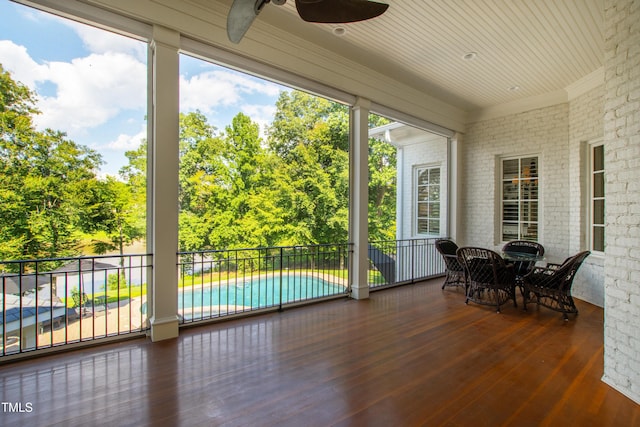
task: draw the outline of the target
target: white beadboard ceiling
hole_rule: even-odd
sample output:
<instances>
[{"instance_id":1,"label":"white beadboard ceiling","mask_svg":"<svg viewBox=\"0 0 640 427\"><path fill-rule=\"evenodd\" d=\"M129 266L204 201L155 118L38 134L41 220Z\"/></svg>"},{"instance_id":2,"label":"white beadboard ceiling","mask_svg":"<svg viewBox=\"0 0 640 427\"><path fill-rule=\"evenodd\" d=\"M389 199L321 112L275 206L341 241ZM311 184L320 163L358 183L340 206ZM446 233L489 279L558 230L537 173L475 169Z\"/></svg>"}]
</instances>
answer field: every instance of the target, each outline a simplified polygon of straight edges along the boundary
<instances>
[{"instance_id":1,"label":"white beadboard ceiling","mask_svg":"<svg viewBox=\"0 0 640 427\"><path fill-rule=\"evenodd\" d=\"M335 25L306 23L298 17L293 0L282 6L270 5L258 18L280 26L299 37L305 38L409 84L423 88L451 104L468 111L478 111L563 90L602 67L604 52L603 20L604 16L604 0L385 0L390 6L386 13L372 20L343 25L346 31L341 37L334 34ZM462 57L471 51L477 54L474 60L466 61Z\"/></svg>"}]
</instances>

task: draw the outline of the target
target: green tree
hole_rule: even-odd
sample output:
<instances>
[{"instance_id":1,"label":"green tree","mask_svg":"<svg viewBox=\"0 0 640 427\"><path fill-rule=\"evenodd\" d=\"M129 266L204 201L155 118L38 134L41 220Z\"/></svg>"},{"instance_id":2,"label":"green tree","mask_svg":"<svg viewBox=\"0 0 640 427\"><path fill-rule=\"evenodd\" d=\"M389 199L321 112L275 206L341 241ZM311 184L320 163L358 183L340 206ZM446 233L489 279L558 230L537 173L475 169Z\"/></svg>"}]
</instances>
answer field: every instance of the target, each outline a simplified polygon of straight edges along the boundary
<instances>
[{"instance_id":1,"label":"green tree","mask_svg":"<svg viewBox=\"0 0 640 427\"><path fill-rule=\"evenodd\" d=\"M232 212L229 208L232 197L231 191L232 185L230 173L225 154L228 150L224 138L217 134L215 128L208 124L205 116L197 111L180 115L180 161L179 180L180 188L178 204L180 209L179 220L179 241L180 249L185 251L228 247L234 243L233 232L231 228L234 220Z\"/></svg>"},{"instance_id":2,"label":"green tree","mask_svg":"<svg viewBox=\"0 0 640 427\"><path fill-rule=\"evenodd\" d=\"M132 196L132 205L137 213L137 219L138 227L146 229L146 212L147 170L147 142L145 138L137 149L126 151L125 155L128 160L128 164L121 168L119 172L120 176L127 184Z\"/></svg>"},{"instance_id":3,"label":"green tree","mask_svg":"<svg viewBox=\"0 0 640 427\"><path fill-rule=\"evenodd\" d=\"M233 119L231 125L226 128L227 151L225 154L231 180L231 203L230 207L234 221L230 226L233 230L235 246L261 247L279 245L283 237L284 225L283 213L276 203L278 183L274 181L273 167L277 164L277 159L264 148L259 132L259 126L243 113L239 113Z\"/></svg>"},{"instance_id":4,"label":"green tree","mask_svg":"<svg viewBox=\"0 0 640 427\"><path fill-rule=\"evenodd\" d=\"M206 117L198 111L180 115L180 142L179 245L183 251L223 248L300 245L322 243L346 242L348 238L349 112L348 107L302 92L295 91L280 93L274 120L268 129L268 141L262 141L258 125L243 113L237 114L221 134L207 122ZM370 228L375 239L393 238L395 233L395 148L373 139L370 143ZM135 176L139 167L129 166L126 176ZM383 124L385 120L376 116L371 125ZM130 164L138 158L130 158Z\"/></svg>"},{"instance_id":5,"label":"green tree","mask_svg":"<svg viewBox=\"0 0 640 427\"><path fill-rule=\"evenodd\" d=\"M73 303L73 307L82 308L86 307L86 305L88 305L89 300L87 296L84 292L81 293L79 289L77 287L73 287L71 290L71 296Z\"/></svg>"},{"instance_id":6,"label":"green tree","mask_svg":"<svg viewBox=\"0 0 640 427\"><path fill-rule=\"evenodd\" d=\"M127 285L125 273L123 269L120 273L109 274L107 278L107 287L109 290L126 289L128 285Z\"/></svg>"},{"instance_id":7,"label":"green tree","mask_svg":"<svg viewBox=\"0 0 640 427\"><path fill-rule=\"evenodd\" d=\"M1 63L0 66L0 138L4 141L9 141L18 142L31 134L33 130L32 115L37 114L38 110L35 107L35 99L34 95L27 87L20 83L13 80L9 72L5 71Z\"/></svg>"},{"instance_id":8,"label":"green tree","mask_svg":"<svg viewBox=\"0 0 640 427\"><path fill-rule=\"evenodd\" d=\"M368 159L369 177L368 200L368 223L369 241L392 240L396 239L396 190L397 178L396 157L397 149L390 144L370 137L369 142ZM388 119L372 114L369 118L369 127L375 127L390 123Z\"/></svg>"},{"instance_id":9,"label":"green tree","mask_svg":"<svg viewBox=\"0 0 640 427\"><path fill-rule=\"evenodd\" d=\"M105 232L107 240L94 240L92 244L96 253L101 254L116 250L122 255L126 246L131 244L136 240L145 236L145 208L136 203L135 194L131 185L118 180L114 177L108 176L105 180L97 181L93 187L93 197L90 207L90 219L87 225L91 230Z\"/></svg>"},{"instance_id":10,"label":"green tree","mask_svg":"<svg viewBox=\"0 0 640 427\"><path fill-rule=\"evenodd\" d=\"M348 238L348 110L345 106L300 91L282 92L276 104L277 110L274 120L269 130L269 147L279 159L275 180L281 191L279 199L288 229L286 244L301 244L346 242Z\"/></svg>"},{"instance_id":11,"label":"green tree","mask_svg":"<svg viewBox=\"0 0 640 427\"><path fill-rule=\"evenodd\" d=\"M95 172L101 163L101 156L94 151L67 139L64 133L52 130L36 131L31 117L39 112L33 105L35 96L24 86L14 81L0 65L0 259L15 259L61 257L77 254L78 231L82 216L86 213L89 191L96 179Z\"/></svg>"},{"instance_id":12,"label":"green tree","mask_svg":"<svg viewBox=\"0 0 640 427\"><path fill-rule=\"evenodd\" d=\"M394 240L396 236L395 224L396 198L396 148L388 143L374 139L369 139L369 168L368 219L369 241L384 240Z\"/></svg>"}]
</instances>

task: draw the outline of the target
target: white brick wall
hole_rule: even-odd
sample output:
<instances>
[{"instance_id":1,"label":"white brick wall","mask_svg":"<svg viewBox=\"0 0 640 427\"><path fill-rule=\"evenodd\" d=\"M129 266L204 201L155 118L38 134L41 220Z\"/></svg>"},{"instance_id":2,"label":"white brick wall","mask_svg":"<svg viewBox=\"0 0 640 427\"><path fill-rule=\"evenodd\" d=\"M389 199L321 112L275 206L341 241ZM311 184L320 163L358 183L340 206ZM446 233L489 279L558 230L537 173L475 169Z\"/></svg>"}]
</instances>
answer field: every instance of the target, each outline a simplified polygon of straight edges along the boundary
<instances>
[{"instance_id":1,"label":"white brick wall","mask_svg":"<svg viewBox=\"0 0 640 427\"><path fill-rule=\"evenodd\" d=\"M605 277L605 363L603 380L640 404L640 254L638 249L640 245L640 147L640 0L605 0L605 84L604 129L607 201L606 215L607 231L607 243L604 267Z\"/></svg>"},{"instance_id":2,"label":"white brick wall","mask_svg":"<svg viewBox=\"0 0 640 427\"><path fill-rule=\"evenodd\" d=\"M569 107L567 103L471 124L462 142L460 170L461 174L460 209L461 218L459 239L462 244L500 249L502 245L499 220L500 216L499 186L500 158L508 156L538 155L539 159L540 188L539 225L540 241L545 247L547 259L551 261L562 261L570 254L569 241L570 232L569 203L571 193L569 176L570 170L569 143Z\"/></svg>"},{"instance_id":3,"label":"white brick wall","mask_svg":"<svg viewBox=\"0 0 640 427\"><path fill-rule=\"evenodd\" d=\"M587 248L585 233L587 222L585 204L587 200L586 143L601 138L603 133L604 84L572 100L568 103L472 124L464 138L462 151L461 228L459 239L464 244L501 248L499 224L499 202L496 195L499 190L499 162L501 157L534 154L540 157L540 241L545 247L547 261L560 262L569 256ZM604 258L589 257L579 272L574 282L573 295L599 306L604 306Z\"/></svg>"},{"instance_id":4,"label":"white brick wall","mask_svg":"<svg viewBox=\"0 0 640 427\"><path fill-rule=\"evenodd\" d=\"M588 172L588 166L589 158L588 153L589 143L603 139L604 84L570 101L569 108L569 162L570 166L569 177L570 194L569 215L570 220L569 253L576 253L589 247L586 235L586 231L589 226L585 208L589 195L589 188L587 184L590 179ZM574 282L572 292L574 296L604 308L604 257L596 255L591 255L582 266Z\"/></svg>"},{"instance_id":5,"label":"white brick wall","mask_svg":"<svg viewBox=\"0 0 640 427\"><path fill-rule=\"evenodd\" d=\"M403 152L403 161L402 176L397 178L402 181L402 204L403 208L398 210L402 216L399 233L401 239L409 239L417 237L427 237L415 235L416 227L415 221L416 207L414 181L415 168L419 166L439 166L441 170L441 229L443 234L446 229L446 218L447 194L447 142L445 137L440 139L427 141L406 146L402 148Z\"/></svg>"}]
</instances>

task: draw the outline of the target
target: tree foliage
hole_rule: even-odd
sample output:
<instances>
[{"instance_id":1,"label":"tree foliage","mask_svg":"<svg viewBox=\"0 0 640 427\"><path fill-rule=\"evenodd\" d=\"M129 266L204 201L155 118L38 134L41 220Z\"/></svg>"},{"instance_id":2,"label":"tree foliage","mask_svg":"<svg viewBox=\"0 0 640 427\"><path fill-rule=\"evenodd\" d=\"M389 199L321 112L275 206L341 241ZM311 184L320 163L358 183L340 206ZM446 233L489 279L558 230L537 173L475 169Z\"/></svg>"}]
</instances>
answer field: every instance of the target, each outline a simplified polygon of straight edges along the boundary
<instances>
[{"instance_id":1,"label":"tree foliage","mask_svg":"<svg viewBox=\"0 0 640 427\"><path fill-rule=\"evenodd\" d=\"M389 144L378 139L370 138L369 143L369 157L368 161L369 171L368 210L368 223L369 241L392 240L396 239L396 148ZM389 120L379 116L371 115L370 120L370 126L378 126L389 123Z\"/></svg>"},{"instance_id":2,"label":"tree foliage","mask_svg":"<svg viewBox=\"0 0 640 427\"><path fill-rule=\"evenodd\" d=\"M342 243L348 241L349 169L349 111L346 106L299 91L282 91L277 102L274 119L268 128L266 140L261 139L258 125L240 112L220 134L207 123L205 117L198 112L181 115L180 222L180 250L300 245L323 243ZM370 193L369 198L371 239L395 239L395 148L380 141L371 139L369 157ZM370 126L376 126L389 122L382 118L372 115Z\"/></svg>"},{"instance_id":3,"label":"tree foliage","mask_svg":"<svg viewBox=\"0 0 640 427\"><path fill-rule=\"evenodd\" d=\"M48 129L42 132L35 130L31 117L38 112L33 106L34 96L27 88L12 80L9 73L0 68L0 76L2 95L0 109L0 218L0 255L1 259L62 257L77 254L77 232L83 223L81 219L88 201L87 195L96 178L95 173L101 162L100 155L93 150L70 141L64 133Z\"/></svg>"},{"instance_id":4,"label":"tree foliage","mask_svg":"<svg viewBox=\"0 0 640 427\"><path fill-rule=\"evenodd\" d=\"M32 117L40 112L34 107L35 96L29 89L13 80L0 64L0 260L77 256L80 252L79 241L82 233L105 232L109 240L94 242L96 251L101 253L117 249L122 253L124 247L144 234L144 179L136 180L130 175L128 185L111 177L101 181L95 174L102 162L101 157L96 151L69 140L64 133L54 130L36 131Z\"/></svg>"},{"instance_id":5,"label":"tree foliage","mask_svg":"<svg viewBox=\"0 0 640 427\"><path fill-rule=\"evenodd\" d=\"M222 132L210 125L200 111L180 115L179 226L179 249L185 251L210 249L298 245L348 242L349 172L349 110L346 106L299 91L282 91L277 101L274 119L262 136L259 125L240 112ZM147 143L125 154L129 163L120 170L120 177L98 178L95 173L103 160L98 153L68 139L64 133L52 130L37 131L33 124L35 96L28 88L16 82L0 67L0 260L70 256L79 254L78 241L81 232L94 236L92 244L95 253L123 252L126 246L145 236L146 220ZM369 145L369 230L371 239L394 239L395 230L395 148L373 138ZM371 115L370 126L382 125L386 119Z\"/></svg>"}]
</instances>

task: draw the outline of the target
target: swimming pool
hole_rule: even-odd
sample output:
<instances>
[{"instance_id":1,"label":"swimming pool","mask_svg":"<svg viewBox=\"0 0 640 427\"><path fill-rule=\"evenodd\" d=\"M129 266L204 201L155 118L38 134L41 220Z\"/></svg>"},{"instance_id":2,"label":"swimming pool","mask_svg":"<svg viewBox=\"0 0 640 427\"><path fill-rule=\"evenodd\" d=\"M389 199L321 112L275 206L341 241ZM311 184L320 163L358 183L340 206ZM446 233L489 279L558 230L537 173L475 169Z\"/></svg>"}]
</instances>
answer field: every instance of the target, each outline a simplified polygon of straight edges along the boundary
<instances>
[{"instance_id":1,"label":"swimming pool","mask_svg":"<svg viewBox=\"0 0 640 427\"><path fill-rule=\"evenodd\" d=\"M179 289L178 304L183 315L192 310L200 311L205 307L217 307L221 311L228 311L238 307L254 309L276 306L283 304L335 295L344 294L346 290L345 286L329 282L313 275L285 275L254 277L248 279L207 286L185 287Z\"/></svg>"}]
</instances>

